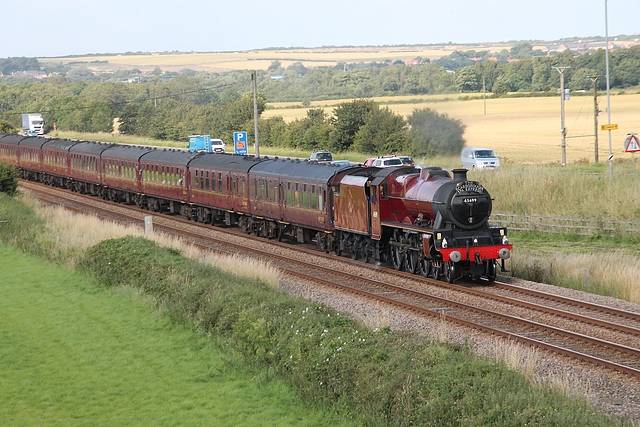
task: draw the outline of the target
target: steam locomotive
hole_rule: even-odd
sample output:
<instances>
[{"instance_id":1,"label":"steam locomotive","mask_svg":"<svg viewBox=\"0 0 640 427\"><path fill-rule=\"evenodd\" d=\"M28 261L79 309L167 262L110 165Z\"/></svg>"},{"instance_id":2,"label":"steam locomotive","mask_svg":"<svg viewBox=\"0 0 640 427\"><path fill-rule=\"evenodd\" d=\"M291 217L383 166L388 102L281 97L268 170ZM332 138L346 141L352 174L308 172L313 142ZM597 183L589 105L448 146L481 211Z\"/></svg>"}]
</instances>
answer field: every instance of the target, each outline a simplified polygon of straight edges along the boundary
<instances>
[{"instance_id":1,"label":"steam locomotive","mask_svg":"<svg viewBox=\"0 0 640 427\"><path fill-rule=\"evenodd\" d=\"M452 282L463 277L494 281L499 262L509 258L511 251L506 228L488 224L492 203L488 191L477 182L467 180L466 169L453 169L453 177L442 168L336 166L303 160L207 153L99 142L0 134L0 161L18 167L23 179L36 181L117 202L132 204L152 212L178 214L197 222L239 227L245 232L271 239L292 239L301 243L315 243L321 250L369 262L390 263L396 269Z\"/></svg>"}]
</instances>

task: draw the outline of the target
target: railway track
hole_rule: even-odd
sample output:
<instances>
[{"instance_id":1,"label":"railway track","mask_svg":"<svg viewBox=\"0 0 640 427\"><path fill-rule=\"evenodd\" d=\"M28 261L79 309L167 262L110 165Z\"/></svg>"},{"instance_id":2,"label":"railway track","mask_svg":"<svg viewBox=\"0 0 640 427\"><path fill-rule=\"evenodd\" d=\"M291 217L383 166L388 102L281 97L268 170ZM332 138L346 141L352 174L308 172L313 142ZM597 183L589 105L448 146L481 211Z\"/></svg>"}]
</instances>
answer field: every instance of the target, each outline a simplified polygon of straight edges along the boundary
<instances>
[{"instance_id":1,"label":"railway track","mask_svg":"<svg viewBox=\"0 0 640 427\"><path fill-rule=\"evenodd\" d=\"M423 315L441 319L534 346L640 378L640 350L638 346L640 331L640 314L502 283L481 288L449 284L322 253L308 248L252 237L235 230L222 229L198 224L175 217L154 214L154 229L185 237L193 244L204 250L232 254L246 254L267 260L279 268L286 276L327 286ZM134 207L128 207L28 182L20 184L46 203L62 204L78 212L90 212L113 221L142 224L143 217L150 214ZM283 254L275 253L274 246L282 250ZM242 239L242 243L233 243L233 239ZM358 268L358 273L349 272L353 268Z\"/></svg>"}]
</instances>

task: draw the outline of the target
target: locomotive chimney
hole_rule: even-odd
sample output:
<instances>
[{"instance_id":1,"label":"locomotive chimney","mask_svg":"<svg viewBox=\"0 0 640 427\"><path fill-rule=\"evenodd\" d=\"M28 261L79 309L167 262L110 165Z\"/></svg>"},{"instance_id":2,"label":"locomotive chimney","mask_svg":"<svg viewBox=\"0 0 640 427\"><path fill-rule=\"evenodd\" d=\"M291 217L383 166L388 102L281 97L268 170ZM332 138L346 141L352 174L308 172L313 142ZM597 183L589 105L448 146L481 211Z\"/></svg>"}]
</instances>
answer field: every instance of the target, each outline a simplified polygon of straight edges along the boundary
<instances>
[{"instance_id":1,"label":"locomotive chimney","mask_svg":"<svg viewBox=\"0 0 640 427\"><path fill-rule=\"evenodd\" d=\"M453 175L453 180L456 181L467 181L467 169L461 168L463 169L454 169L452 170L454 177Z\"/></svg>"}]
</instances>

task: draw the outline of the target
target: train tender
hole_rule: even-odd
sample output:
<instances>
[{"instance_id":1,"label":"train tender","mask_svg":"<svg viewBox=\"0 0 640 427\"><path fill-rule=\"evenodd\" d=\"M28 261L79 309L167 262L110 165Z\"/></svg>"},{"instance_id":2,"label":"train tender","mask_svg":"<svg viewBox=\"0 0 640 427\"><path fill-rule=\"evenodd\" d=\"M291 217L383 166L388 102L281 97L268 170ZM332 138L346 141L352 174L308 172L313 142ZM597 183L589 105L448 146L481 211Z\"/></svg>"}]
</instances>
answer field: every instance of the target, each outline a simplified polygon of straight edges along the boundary
<instances>
[{"instance_id":1,"label":"train tender","mask_svg":"<svg viewBox=\"0 0 640 427\"><path fill-rule=\"evenodd\" d=\"M198 222L240 227L245 232L273 239L290 238L302 243L316 243L321 250L377 263L390 262L396 269L453 282L462 277L495 280L499 260L509 259L512 247L508 241L506 228L489 225L492 204L489 192L477 182L468 180L464 169L455 169L452 176L442 168L391 167L385 168L328 165L306 160L189 152L185 150L163 149L86 141L78 141L0 134L0 161L17 166L23 178L61 187L158 212L178 214Z\"/></svg>"}]
</instances>

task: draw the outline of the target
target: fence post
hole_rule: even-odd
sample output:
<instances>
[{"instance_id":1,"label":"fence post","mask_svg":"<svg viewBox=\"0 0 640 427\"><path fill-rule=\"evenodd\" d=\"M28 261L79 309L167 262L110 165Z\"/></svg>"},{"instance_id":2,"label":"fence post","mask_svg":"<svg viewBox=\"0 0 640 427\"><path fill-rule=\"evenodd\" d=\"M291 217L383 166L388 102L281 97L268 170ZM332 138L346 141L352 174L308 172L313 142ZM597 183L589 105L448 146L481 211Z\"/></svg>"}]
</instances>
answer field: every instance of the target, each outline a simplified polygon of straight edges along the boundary
<instances>
[{"instance_id":1,"label":"fence post","mask_svg":"<svg viewBox=\"0 0 640 427\"><path fill-rule=\"evenodd\" d=\"M149 237L149 236L153 234L153 223L152 216L146 216L144 217L145 231L145 236Z\"/></svg>"},{"instance_id":2,"label":"fence post","mask_svg":"<svg viewBox=\"0 0 640 427\"><path fill-rule=\"evenodd\" d=\"M584 268L583 271L584 281L584 285L585 287L589 287L590 285L590 272L589 268Z\"/></svg>"}]
</instances>

